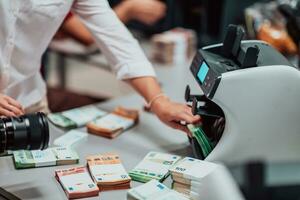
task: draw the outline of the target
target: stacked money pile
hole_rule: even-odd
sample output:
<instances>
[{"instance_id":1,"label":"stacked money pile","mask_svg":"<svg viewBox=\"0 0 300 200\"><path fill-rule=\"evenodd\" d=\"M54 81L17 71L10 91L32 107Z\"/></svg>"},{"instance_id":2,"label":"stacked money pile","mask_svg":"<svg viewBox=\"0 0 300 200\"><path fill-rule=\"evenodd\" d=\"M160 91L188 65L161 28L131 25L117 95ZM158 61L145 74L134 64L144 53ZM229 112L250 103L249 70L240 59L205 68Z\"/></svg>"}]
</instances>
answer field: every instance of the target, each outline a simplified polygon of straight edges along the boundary
<instances>
[{"instance_id":1,"label":"stacked money pile","mask_svg":"<svg viewBox=\"0 0 300 200\"><path fill-rule=\"evenodd\" d=\"M76 167L74 168L65 169L57 170L55 172L55 176L57 180L61 185L66 194L69 199L82 198L96 196L100 195L99 194L99 190L96 184L92 180L86 167Z\"/></svg>"},{"instance_id":2,"label":"stacked money pile","mask_svg":"<svg viewBox=\"0 0 300 200\"><path fill-rule=\"evenodd\" d=\"M202 129L201 126L196 126L192 124L189 124L188 127L189 130L192 134L193 138L195 138L198 144L202 151L204 158L207 157L212 150L213 149L213 145Z\"/></svg>"},{"instance_id":3,"label":"stacked money pile","mask_svg":"<svg viewBox=\"0 0 300 200\"><path fill-rule=\"evenodd\" d=\"M88 168L94 181L96 182L100 190L100 191L109 190L127 189L131 187L130 186L131 179L125 170L120 159L118 155L113 153L108 153L106 154L101 154L90 156L87 157L87 162Z\"/></svg>"},{"instance_id":4,"label":"stacked money pile","mask_svg":"<svg viewBox=\"0 0 300 200\"><path fill-rule=\"evenodd\" d=\"M201 187L201 179L216 169L218 165L216 164L187 157L182 160L178 162L175 166L170 169L171 176L173 181L172 186L173 189L183 194L189 198L194 200L195 199L200 199L199 195L197 191L199 191L198 188Z\"/></svg>"},{"instance_id":5,"label":"stacked money pile","mask_svg":"<svg viewBox=\"0 0 300 200\"><path fill-rule=\"evenodd\" d=\"M127 194L127 199L130 200L187 200L189 199L185 197L179 193L166 187L166 186L156 180L152 180L140 186L129 190Z\"/></svg>"},{"instance_id":6,"label":"stacked money pile","mask_svg":"<svg viewBox=\"0 0 300 200\"><path fill-rule=\"evenodd\" d=\"M107 114L108 113L102 110L101 110L95 106L92 105L86 106L69 110L59 113L54 113L48 114L48 117L51 122L56 125L60 127L69 129L71 128L75 128L83 126L87 123L99 117L101 117Z\"/></svg>"},{"instance_id":7,"label":"stacked money pile","mask_svg":"<svg viewBox=\"0 0 300 200\"><path fill-rule=\"evenodd\" d=\"M44 150L34 150L30 151L28 150L24 150L14 151L13 153L13 157L16 169L32 168L37 167L53 166L58 165L62 165L75 164L79 162L79 158L77 154L72 148L68 147L54 147L56 148L51 148Z\"/></svg>"},{"instance_id":8,"label":"stacked money pile","mask_svg":"<svg viewBox=\"0 0 300 200\"><path fill-rule=\"evenodd\" d=\"M169 174L169 170L177 161L181 159L181 157L180 156L162 153L154 152L149 152L141 162L132 170L128 173L133 180L141 182L147 182L153 179L160 180L158 181L163 181Z\"/></svg>"},{"instance_id":9,"label":"stacked money pile","mask_svg":"<svg viewBox=\"0 0 300 200\"><path fill-rule=\"evenodd\" d=\"M154 35L151 40L152 44L153 58L156 61L164 63L179 63L186 62L188 58L192 57L196 51L197 41L196 33L192 30L180 28L176 28L169 31L163 32L164 33Z\"/></svg>"},{"instance_id":10,"label":"stacked money pile","mask_svg":"<svg viewBox=\"0 0 300 200\"><path fill-rule=\"evenodd\" d=\"M123 131L128 129L135 125L138 121L139 115L137 110L126 109L121 107L118 107L111 113L101 118L95 120L87 124L87 128L88 132L94 134L109 138L114 138L121 134Z\"/></svg>"}]
</instances>

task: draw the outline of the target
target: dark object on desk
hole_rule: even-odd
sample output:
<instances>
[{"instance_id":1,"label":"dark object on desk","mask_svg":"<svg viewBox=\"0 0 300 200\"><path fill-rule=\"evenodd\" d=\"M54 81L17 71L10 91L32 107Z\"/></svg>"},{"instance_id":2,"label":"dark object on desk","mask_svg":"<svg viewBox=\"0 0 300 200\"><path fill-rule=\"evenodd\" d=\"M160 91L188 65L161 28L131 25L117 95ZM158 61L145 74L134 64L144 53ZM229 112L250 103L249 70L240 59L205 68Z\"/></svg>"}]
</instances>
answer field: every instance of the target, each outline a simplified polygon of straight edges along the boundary
<instances>
[{"instance_id":1,"label":"dark object on desk","mask_svg":"<svg viewBox=\"0 0 300 200\"><path fill-rule=\"evenodd\" d=\"M21 199L11 193L7 192L7 191L0 187L0 200L21 200Z\"/></svg>"},{"instance_id":2,"label":"dark object on desk","mask_svg":"<svg viewBox=\"0 0 300 200\"><path fill-rule=\"evenodd\" d=\"M281 13L286 19L286 26L288 33L291 37L297 46L298 48L298 56L300 55L300 49L299 51L300 45L300 3L298 2L296 6L297 7L292 7L291 5L285 4L280 5L278 8ZM300 60L298 57L298 67L300 66Z\"/></svg>"},{"instance_id":3,"label":"dark object on desk","mask_svg":"<svg viewBox=\"0 0 300 200\"><path fill-rule=\"evenodd\" d=\"M86 95L80 94L61 88L48 87L47 90L47 96L49 105L49 109L53 112L59 112L87 105L102 102L108 99L107 97L99 98L101 97L94 97Z\"/></svg>"},{"instance_id":4,"label":"dark object on desk","mask_svg":"<svg viewBox=\"0 0 300 200\"><path fill-rule=\"evenodd\" d=\"M286 27L289 34L292 38L296 45L297 44L299 47L300 37L300 4L298 3L299 4L295 7L290 6L292 5L284 4L280 5L278 8L281 13L286 19L287 20Z\"/></svg>"},{"instance_id":5,"label":"dark object on desk","mask_svg":"<svg viewBox=\"0 0 300 200\"><path fill-rule=\"evenodd\" d=\"M256 200L260 199L267 200L300 200L300 176L299 171L300 163L295 162L289 163L268 163L261 161L251 161L251 162L232 165L227 166L234 178L238 183L241 189L247 200Z\"/></svg>"},{"instance_id":6,"label":"dark object on desk","mask_svg":"<svg viewBox=\"0 0 300 200\"><path fill-rule=\"evenodd\" d=\"M0 118L0 153L9 150L15 150L24 149L31 150L40 149L44 149L48 147L49 137L49 128L47 118L44 113L38 112L39 113L25 115L18 117Z\"/></svg>"}]
</instances>

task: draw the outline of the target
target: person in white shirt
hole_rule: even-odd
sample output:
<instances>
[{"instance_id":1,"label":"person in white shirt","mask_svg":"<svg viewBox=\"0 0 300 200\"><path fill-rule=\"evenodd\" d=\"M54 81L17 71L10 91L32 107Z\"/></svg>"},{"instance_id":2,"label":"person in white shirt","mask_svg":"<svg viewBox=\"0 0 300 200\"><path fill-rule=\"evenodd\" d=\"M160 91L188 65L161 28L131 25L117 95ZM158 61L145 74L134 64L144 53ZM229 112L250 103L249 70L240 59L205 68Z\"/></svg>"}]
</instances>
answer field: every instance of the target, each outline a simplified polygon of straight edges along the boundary
<instances>
[{"instance_id":1,"label":"person in white shirt","mask_svg":"<svg viewBox=\"0 0 300 200\"><path fill-rule=\"evenodd\" d=\"M46 49L50 41L67 14L70 10L81 18L82 21L92 33L101 51L106 57L112 68L115 71L117 78L128 82L134 89L144 97L153 112L158 116L161 121L174 128L186 131L186 127L177 122L184 121L188 123L196 123L201 118L198 116L193 116L189 107L183 104L172 102L167 96L163 94L159 85L155 77L155 72L136 41L110 8L107 0L6 0L0 2L0 115L5 116L17 116L29 111L32 112L43 110L47 110L47 104L45 103L46 89L45 84L39 72L42 54Z\"/></svg>"}]
</instances>

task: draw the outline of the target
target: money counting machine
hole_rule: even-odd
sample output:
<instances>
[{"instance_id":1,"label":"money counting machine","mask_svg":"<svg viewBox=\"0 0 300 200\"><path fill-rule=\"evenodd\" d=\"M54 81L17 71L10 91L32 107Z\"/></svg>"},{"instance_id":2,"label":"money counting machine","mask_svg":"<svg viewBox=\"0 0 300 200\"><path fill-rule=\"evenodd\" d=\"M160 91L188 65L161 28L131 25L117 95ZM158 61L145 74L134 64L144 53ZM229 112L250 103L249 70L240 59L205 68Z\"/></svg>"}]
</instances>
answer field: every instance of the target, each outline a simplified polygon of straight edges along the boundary
<instances>
[{"instance_id":1,"label":"money counting machine","mask_svg":"<svg viewBox=\"0 0 300 200\"><path fill-rule=\"evenodd\" d=\"M205 47L199 50L193 60L190 69L204 95L191 95L189 85L186 89L185 97L188 102L192 102L193 114L198 114L202 116L202 128L213 149L205 158L201 145L193 140L193 146L196 157L210 161L218 161L228 164L260 159L267 161L283 161L300 160L300 73L298 69L291 65L285 57L269 45L261 41L243 40L244 32L241 27L230 25L227 34L223 43Z\"/></svg>"}]
</instances>

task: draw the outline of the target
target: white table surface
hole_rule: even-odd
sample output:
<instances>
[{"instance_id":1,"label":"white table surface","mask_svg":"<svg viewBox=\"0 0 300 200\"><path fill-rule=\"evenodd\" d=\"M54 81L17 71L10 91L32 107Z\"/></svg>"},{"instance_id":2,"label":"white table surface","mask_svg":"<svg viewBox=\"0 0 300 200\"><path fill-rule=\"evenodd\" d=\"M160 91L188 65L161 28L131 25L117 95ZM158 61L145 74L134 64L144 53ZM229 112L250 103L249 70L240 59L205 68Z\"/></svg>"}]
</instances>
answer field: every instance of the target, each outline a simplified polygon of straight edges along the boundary
<instances>
[{"instance_id":1,"label":"white table surface","mask_svg":"<svg viewBox=\"0 0 300 200\"><path fill-rule=\"evenodd\" d=\"M130 171L150 151L157 151L180 155L181 156L192 156L192 151L187 138L185 134L176 130L171 129L160 122L153 114L144 112L142 108L144 102L137 94L111 100L107 102L99 104L100 108L109 111L120 105L127 107L136 108L140 109L140 123L136 126L113 140L93 135L89 135L87 140L79 144L75 147L80 157L80 163L75 165L16 170L11 156L0 158L0 186L12 193L23 199L36 199L54 200L67 199L63 190L54 177L54 173L55 169L66 168L74 166L86 165L85 156L95 154L109 152L115 152L119 154L127 171ZM155 67L157 72L158 78L165 92L173 99L180 102L184 102L184 91L187 83L191 84L193 91L201 92L194 79L189 71L189 62L171 66L163 66L159 65ZM89 199L118 200L126 199L127 190L120 190L118 191L112 191L100 192L99 197ZM64 131L57 128L52 125L50 127L50 147L54 139L62 135ZM169 177L164 183L169 186L171 182ZM132 187L139 185L140 183L132 181Z\"/></svg>"}]
</instances>

